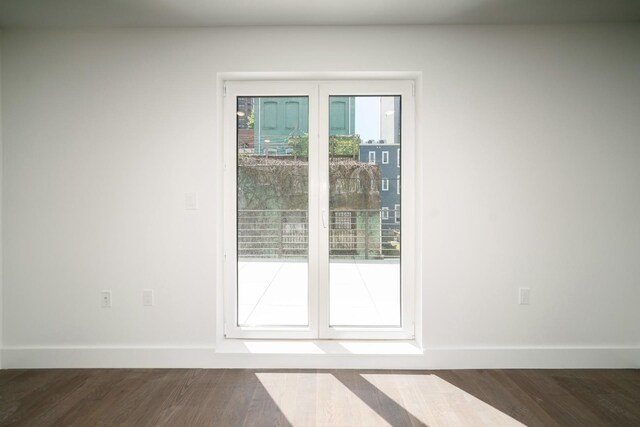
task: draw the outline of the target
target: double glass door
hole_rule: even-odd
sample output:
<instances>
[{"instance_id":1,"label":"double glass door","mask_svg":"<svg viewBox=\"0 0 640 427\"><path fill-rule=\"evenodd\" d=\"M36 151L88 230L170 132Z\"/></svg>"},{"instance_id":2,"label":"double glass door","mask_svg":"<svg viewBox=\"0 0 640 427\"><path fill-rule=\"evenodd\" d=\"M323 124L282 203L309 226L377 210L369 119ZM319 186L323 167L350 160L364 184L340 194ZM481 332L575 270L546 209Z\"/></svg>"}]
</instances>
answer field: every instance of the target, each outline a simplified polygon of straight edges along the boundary
<instances>
[{"instance_id":1,"label":"double glass door","mask_svg":"<svg viewBox=\"0 0 640 427\"><path fill-rule=\"evenodd\" d=\"M394 81L359 81L352 82L227 82L225 88L225 282L226 336L244 338L409 338L413 336L410 254L414 239L408 236L406 223L401 222L401 210L407 202L405 179L414 172L405 152L413 146L412 82Z\"/></svg>"}]
</instances>

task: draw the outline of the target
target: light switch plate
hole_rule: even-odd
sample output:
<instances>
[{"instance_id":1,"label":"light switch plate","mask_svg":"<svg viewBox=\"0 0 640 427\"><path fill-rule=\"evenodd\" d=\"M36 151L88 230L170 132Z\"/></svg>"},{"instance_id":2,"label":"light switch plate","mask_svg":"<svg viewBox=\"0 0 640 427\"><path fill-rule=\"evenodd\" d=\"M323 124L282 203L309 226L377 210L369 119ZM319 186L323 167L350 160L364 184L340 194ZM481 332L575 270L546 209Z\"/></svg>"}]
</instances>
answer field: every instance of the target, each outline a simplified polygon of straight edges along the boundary
<instances>
[{"instance_id":1,"label":"light switch plate","mask_svg":"<svg viewBox=\"0 0 640 427\"><path fill-rule=\"evenodd\" d=\"M198 193L196 192L192 192L190 193L186 193L185 196L185 209L188 210L195 210L199 209L199 200Z\"/></svg>"},{"instance_id":2,"label":"light switch plate","mask_svg":"<svg viewBox=\"0 0 640 427\"><path fill-rule=\"evenodd\" d=\"M144 290L143 291L143 305L145 306L149 306L149 307L154 305L154 294L152 289L146 289Z\"/></svg>"}]
</instances>

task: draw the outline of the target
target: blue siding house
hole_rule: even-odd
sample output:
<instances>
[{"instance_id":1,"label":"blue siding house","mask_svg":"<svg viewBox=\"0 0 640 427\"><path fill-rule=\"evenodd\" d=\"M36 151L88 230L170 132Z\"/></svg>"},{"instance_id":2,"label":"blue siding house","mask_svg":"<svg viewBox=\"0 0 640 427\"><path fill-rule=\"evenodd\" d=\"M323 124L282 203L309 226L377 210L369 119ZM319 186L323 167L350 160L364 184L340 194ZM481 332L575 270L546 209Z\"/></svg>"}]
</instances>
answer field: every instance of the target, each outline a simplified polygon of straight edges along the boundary
<instances>
[{"instance_id":1,"label":"blue siding house","mask_svg":"<svg viewBox=\"0 0 640 427\"><path fill-rule=\"evenodd\" d=\"M367 141L360 144L359 149L359 161L378 165L380 172L380 180L377 184L380 194L380 205L382 222L383 228L396 228L396 224L400 223L400 144L389 144L384 141Z\"/></svg>"}]
</instances>

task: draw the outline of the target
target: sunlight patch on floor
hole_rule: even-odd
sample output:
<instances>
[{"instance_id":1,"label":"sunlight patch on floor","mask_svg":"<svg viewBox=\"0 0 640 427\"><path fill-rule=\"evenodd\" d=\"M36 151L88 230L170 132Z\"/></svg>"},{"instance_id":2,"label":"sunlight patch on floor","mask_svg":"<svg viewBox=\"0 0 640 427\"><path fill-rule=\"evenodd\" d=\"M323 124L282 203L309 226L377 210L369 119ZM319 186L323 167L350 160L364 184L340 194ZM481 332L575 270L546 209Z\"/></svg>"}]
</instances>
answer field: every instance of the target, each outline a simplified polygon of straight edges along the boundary
<instances>
[{"instance_id":1,"label":"sunlight patch on floor","mask_svg":"<svg viewBox=\"0 0 640 427\"><path fill-rule=\"evenodd\" d=\"M361 374L356 371L338 371L329 373L289 372L260 372L255 375L292 426L376 426L401 425L453 426L483 426L500 427L523 426L523 424L465 391L433 374Z\"/></svg>"},{"instance_id":2,"label":"sunlight patch on floor","mask_svg":"<svg viewBox=\"0 0 640 427\"><path fill-rule=\"evenodd\" d=\"M523 424L481 400L435 375L406 375L362 374L362 377L420 421L429 426L525 426Z\"/></svg>"},{"instance_id":3,"label":"sunlight patch on floor","mask_svg":"<svg viewBox=\"0 0 640 427\"><path fill-rule=\"evenodd\" d=\"M327 373L255 373L259 380L286 418L294 427L301 426L390 426L386 421L331 374Z\"/></svg>"}]
</instances>

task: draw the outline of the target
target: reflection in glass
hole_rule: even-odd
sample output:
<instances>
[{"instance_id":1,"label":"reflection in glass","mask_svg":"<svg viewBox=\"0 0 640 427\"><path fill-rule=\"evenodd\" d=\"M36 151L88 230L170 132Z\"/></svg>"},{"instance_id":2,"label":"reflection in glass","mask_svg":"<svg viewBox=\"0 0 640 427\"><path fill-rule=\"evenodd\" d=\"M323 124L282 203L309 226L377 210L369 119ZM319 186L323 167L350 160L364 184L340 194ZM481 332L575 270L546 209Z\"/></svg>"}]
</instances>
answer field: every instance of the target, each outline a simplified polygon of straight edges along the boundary
<instances>
[{"instance_id":1,"label":"reflection in glass","mask_svg":"<svg viewBox=\"0 0 640 427\"><path fill-rule=\"evenodd\" d=\"M238 281L237 286L238 326L303 326L309 324L308 313L308 97L237 97L237 222Z\"/></svg>"},{"instance_id":2,"label":"reflection in glass","mask_svg":"<svg viewBox=\"0 0 640 427\"><path fill-rule=\"evenodd\" d=\"M401 180L400 157L401 149L400 120L400 96L363 96L341 97L331 96L329 104L329 177L330 185L329 208L330 214L329 247L330 269L330 326L401 326L400 233Z\"/></svg>"}]
</instances>

